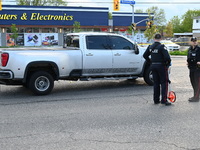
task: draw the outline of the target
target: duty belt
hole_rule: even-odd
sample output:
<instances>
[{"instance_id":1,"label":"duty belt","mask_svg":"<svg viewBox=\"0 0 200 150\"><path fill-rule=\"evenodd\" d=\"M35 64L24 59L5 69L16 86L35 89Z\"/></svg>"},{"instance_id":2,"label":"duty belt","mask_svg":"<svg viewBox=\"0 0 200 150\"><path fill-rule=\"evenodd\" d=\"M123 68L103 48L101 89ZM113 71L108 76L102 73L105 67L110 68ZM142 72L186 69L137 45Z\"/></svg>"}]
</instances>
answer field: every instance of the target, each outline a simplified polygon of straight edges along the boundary
<instances>
[{"instance_id":1,"label":"duty belt","mask_svg":"<svg viewBox=\"0 0 200 150\"><path fill-rule=\"evenodd\" d=\"M163 64L165 63L159 62L152 62L152 64Z\"/></svg>"}]
</instances>

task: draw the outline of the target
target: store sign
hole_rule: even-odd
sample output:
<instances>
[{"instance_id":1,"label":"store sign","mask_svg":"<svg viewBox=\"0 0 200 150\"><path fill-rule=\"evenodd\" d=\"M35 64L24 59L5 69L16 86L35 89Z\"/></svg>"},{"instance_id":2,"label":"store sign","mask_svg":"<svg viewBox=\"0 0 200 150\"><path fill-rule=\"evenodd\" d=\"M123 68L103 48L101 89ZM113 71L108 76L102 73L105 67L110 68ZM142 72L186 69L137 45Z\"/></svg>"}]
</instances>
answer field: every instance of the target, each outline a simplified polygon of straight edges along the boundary
<instances>
[{"instance_id":1,"label":"store sign","mask_svg":"<svg viewBox=\"0 0 200 150\"><path fill-rule=\"evenodd\" d=\"M0 14L0 20L53 20L57 21L56 20L66 21L70 20L69 21L73 20L73 16L71 15L64 14L62 15L58 15L44 14L44 15L40 13L32 13L29 15L28 13L24 13L20 15L14 14L9 14L5 13L7 14Z\"/></svg>"},{"instance_id":2,"label":"store sign","mask_svg":"<svg viewBox=\"0 0 200 150\"><path fill-rule=\"evenodd\" d=\"M13 24L20 25L73 25L75 21L79 21L81 25L86 26L103 25L107 26L108 24L108 15L107 15L109 10L104 8L90 8L86 7L86 8L82 7L80 10L80 7L73 8L73 9L69 7L46 7L48 6L42 7L43 6L37 7L32 6L34 7L29 6L26 10L26 7L20 6L8 5L1 11L0 12L0 19L1 25L9 25Z\"/></svg>"}]
</instances>

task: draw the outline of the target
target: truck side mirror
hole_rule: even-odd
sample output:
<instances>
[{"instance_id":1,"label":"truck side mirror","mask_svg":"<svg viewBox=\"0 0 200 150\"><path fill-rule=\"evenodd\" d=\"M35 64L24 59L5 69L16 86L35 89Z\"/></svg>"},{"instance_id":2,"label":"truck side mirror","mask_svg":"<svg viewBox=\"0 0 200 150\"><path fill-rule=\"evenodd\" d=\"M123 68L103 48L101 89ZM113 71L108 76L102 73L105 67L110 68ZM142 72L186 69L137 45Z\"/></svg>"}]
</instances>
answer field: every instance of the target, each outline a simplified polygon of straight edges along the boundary
<instances>
[{"instance_id":1,"label":"truck side mirror","mask_svg":"<svg viewBox=\"0 0 200 150\"><path fill-rule=\"evenodd\" d=\"M135 54L139 54L139 49L137 45L135 45Z\"/></svg>"}]
</instances>

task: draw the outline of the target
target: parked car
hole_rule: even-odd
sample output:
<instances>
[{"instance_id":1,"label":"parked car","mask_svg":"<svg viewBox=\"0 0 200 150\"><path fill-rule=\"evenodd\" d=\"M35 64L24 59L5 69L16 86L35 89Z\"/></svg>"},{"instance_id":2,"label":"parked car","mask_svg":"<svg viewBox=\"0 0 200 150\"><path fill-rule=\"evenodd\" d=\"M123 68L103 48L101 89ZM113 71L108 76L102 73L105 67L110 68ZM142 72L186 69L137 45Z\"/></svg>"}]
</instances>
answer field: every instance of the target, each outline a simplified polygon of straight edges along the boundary
<instances>
[{"instance_id":1,"label":"parked car","mask_svg":"<svg viewBox=\"0 0 200 150\"><path fill-rule=\"evenodd\" d=\"M161 43L165 45L166 46L168 51L178 51L180 49L180 45L177 44L172 42L173 41L167 40L161 40Z\"/></svg>"}]
</instances>

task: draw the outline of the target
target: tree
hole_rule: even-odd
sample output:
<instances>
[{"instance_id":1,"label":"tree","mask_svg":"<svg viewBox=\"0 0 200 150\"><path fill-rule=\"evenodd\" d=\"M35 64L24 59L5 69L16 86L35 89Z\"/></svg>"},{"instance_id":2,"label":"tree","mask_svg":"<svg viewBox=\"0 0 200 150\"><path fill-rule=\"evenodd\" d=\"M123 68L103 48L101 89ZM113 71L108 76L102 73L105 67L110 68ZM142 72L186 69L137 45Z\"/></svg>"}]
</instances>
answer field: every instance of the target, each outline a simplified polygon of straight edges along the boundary
<instances>
[{"instance_id":1,"label":"tree","mask_svg":"<svg viewBox=\"0 0 200 150\"><path fill-rule=\"evenodd\" d=\"M166 21L164 9L160 9L156 6L153 6L149 8L145 11L150 14L153 13L154 15L153 20L155 25L157 25L157 29L163 36L163 32L165 25L166 27Z\"/></svg>"},{"instance_id":2,"label":"tree","mask_svg":"<svg viewBox=\"0 0 200 150\"><path fill-rule=\"evenodd\" d=\"M173 32L176 33L192 32L193 21L194 17L200 16L200 10L189 10L180 18L177 16L175 16L169 21L172 22L173 26Z\"/></svg>"},{"instance_id":3,"label":"tree","mask_svg":"<svg viewBox=\"0 0 200 150\"><path fill-rule=\"evenodd\" d=\"M181 20L178 16L174 16L169 22L171 22L173 27L173 33L182 33L183 31L181 24Z\"/></svg>"},{"instance_id":4,"label":"tree","mask_svg":"<svg viewBox=\"0 0 200 150\"><path fill-rule=\"evenodd\" d=\"M108 18L111 19L113 19L112 15L113 14L109 12L108 14Z\"/></svg>"},{"instance_id":5,"label":"tree","mask_svg":"<svg viewBox=\"0 0 200 150\"><path fill-rule=\"evenodd\" d=\"M144 32L145 37L149 40L148 41L152 39L153 39L154 35L157 33L158 33L157 27L154 23L153 25L153 21L152 20L152 24L150 28L147 21L146 24L146 28L147 28Z\"/></svg>"},{"instance_id":6,"label":"tree","mask_svg":"<svg viewBox=\"0 0 200 150\"><path fill-rule=\"evenodd\" d=\"M181 24L182 28L182 32L192 32L193 18L199 16L200 16L200 10L189 10L183 15L182 19L183 17L183 20Z\"/></svg>"},{"instance_id":7,"label":"tree","mask_svg":"<svg viewBox=\"0 0 200 150\"><path fill-rule=\"evenodd\" d=\"M137 9L136 8L135 13L143 13L143 10L141 9Z\"/></svg>"},{"instance_id":8,"label":"tree","mask_svg":"<svg viewBox=\"0 0 200 150\"><path fill-rule=\"evenodd\" d=\"M150 14L151 13L155 14L154 15L153 20L154 20L154 24L158 25L156 26L161 26L166 25L166 21L164 9L160 9L156 6L153 6L149 8L145 11Z\"/></svg>"},{"instance_id":9,"label":"tree","mask_svg":"<svg viewBox=\"0 0 200 150\"><path fill-rule=\"evenodd\" d=\"M127 32L129 33L127 34L132 34L133 30L131 25L129 26L128 27Z\"/></svg>"},{"instance_id":10,"label":"tree","mask_svg":"<svg viewBox=\"0 0 200 150\"><path fill-rule=\"evenodd\" d=\"M173 37L173 32L174 34L173 30L173 26L172 22L168 22L168 23L165 29L166 37Z\"/></svg>"},{"instance_id":11,"label":"tree","mask_svg":"<svg viewBox=\"0 0 200 150\"><path fill-rule=\"evenodd\" d=\"M76 21L75 21L73 25L73 32L80 32L81 31L80 26L80 22Z\"/></svg>"},{"instance_id":12,"label":"tree","mask_svg":"<svg viewBox=\"0 0 200 150\"><path fill-rule=\"evenodd\" d=\"M166 19L164 9L160 9L156 6L153 6L147 9L146 10L145 12L148 13L149 14L153 14L154 16L154 17L152 15L151 18L153 17L154 22L154 24L156 24L158 26L165 26L166 24ZM142 11L142 9L138 9L134 12L139 13L144 13L143 9Z\"/></svg>"},{"instance_id":13,"label":"tree","mask_svg":"<svg viewBox=\"0 0 200 150\"><path fill-rule=\"evenodd\" d=\"M18 31L15 24L12 24L11 29L12 34L11 35L10 37L13 39L14 39L14 42L16 46L16 42L18 35Z\"/></svg>"},{"instance_id":14,"label":"tree","mask_svg":"<svg viewBox=\"0 0 200 150\"><path fill-rule=\"evenodd\" d=\"M68 4L63 0L17 0L17 5L28 5L31 6L29 5L38 6L65 6Z\"/></svg>"}]
</instances>

